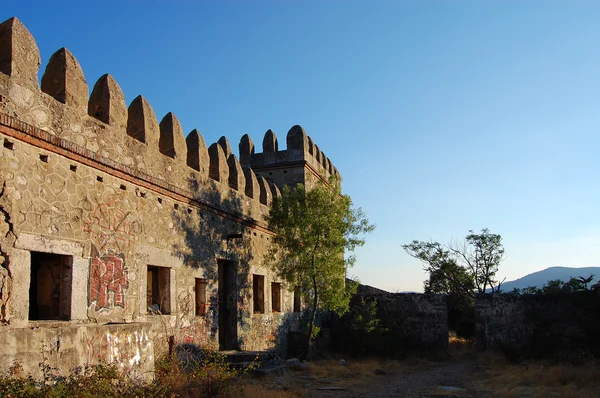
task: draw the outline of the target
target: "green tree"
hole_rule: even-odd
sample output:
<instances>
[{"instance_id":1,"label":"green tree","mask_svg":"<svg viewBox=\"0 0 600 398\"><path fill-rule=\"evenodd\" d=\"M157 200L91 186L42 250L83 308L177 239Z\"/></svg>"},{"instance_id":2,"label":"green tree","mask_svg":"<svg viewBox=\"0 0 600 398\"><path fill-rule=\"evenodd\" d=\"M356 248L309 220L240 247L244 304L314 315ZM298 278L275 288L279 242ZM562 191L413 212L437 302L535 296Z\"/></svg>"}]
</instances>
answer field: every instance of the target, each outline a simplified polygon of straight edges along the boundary
<instances>
[{"instance_id":1,"label":"green tree","mask_svg":"<svg viewBox=\"0 0 600 398\"><path fill-rule=\"evenodd\" d=\"M425 269L430 275L429 281L425 282L425 288L433 292L440 293L459 292L474 298L475 292L482 293L489 288L494 292L499 292L501 284L495 278L500 263L504 257L504 250L500 235L490 233L488 229L484 227L478 235L471 230L462 243L456 242L446 245L430 241L415 241L402 246L408 254L422 261Z\"/></svg>"},{"instance_id":2,"label":"green tree","mask_svg":"<svg viewBox=\"0 0 600 398\"><path fill-rule=\"evenodd\" d=\"M312 337L317 307L330 310L341 315L347 311L352 292L346 288L346 270L354 264L355 258L351 253L355 248L364 244L363 234L370 232L375 228L368 221L360 208L354 208L350 196L341 194L340 184L332 179L328 185L320 184L308 191L302 183L292 188L284 187L281 196L273 200L268 217L269 226L276 234L274 238L270 256L274 270L291 286L300 287L311 302L311 309L306 346L306 354Z\"/></svg>"}]
</instances>

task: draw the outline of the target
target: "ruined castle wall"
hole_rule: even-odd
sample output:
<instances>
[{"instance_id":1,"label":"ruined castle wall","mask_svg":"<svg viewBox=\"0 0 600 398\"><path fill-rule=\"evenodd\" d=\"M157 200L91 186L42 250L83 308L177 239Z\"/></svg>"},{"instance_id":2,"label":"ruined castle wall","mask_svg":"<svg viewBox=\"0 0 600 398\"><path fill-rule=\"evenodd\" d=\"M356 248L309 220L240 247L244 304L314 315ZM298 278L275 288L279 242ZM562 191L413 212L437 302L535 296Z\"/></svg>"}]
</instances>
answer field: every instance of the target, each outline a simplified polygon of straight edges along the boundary
<instances>
[{"instance_id":1,"label":"ruined castle wall","mask_svg":"<svg viewBox=\"0 0 600 398\"><path fill-rule=\"evenodd\" d=\"M477 296L475 304L476 336L476 345L479 350L492 349L500 349L512 360L518 360L528 357L545 358L576 363L595 357L600 357L600 348L597 337L600 332L600 323L597 316L600 310L600 295L592 291L583 292L529 295L507 294L482 294Z\"/></svg>"},{"instance_id":2,"label":"ruined castle wall","mask_svg":"<svg viewBox=\"0 0 600 398\"><path fill-rule=\"evenodd\" d=\"M313 142L301 126L296 125L289 130L287 136L287 149L280 150L277 136L271 129L265 133L262 145L263 152L256 152L254 143L247 134L242 139L239 146L241 165L251 168L259 175L271 182L281 190L286 184L291 186L301 183L305 184L309 189L319 182L328 182L330 177L341 178L337 170L325 155Z\"/></svg>"},{"instance_id":3,"label":"ruined castle wall","mask_svg":"<svg viewBox=\"0 0 600 398\"><path fill-rule=\"evenodd\" d=\"M84 74L74 56L66 49L58 50L49 61L39 85L40 55L32 35L15 17L0 24L0 256L0 322L0 339L16 341L10 350L0 350L0 365L5 368L14 360L28 360L30 351L26 340L13 338L35 322L35 339L52 340L55 333L79 336L90 323L97 324L94 334L110 333L102 328L114 322L149 326L123 327L118 338L132 341L142 328L152 341L153 352L164 350L169 334L178 342L192 342L216 348L223 338L242 349L265 349L285 342L285 330L296 323L292 294L267 265L267 254L272 236L264 220L271 200L280 194L278 184L255 172L248 163L249 151L242 152L240 142L240 161L232 152L226 137L207 147L200 133L194 130L185 137L177 117L169 112L159 123L149 103L139 95L127 106L121 89L111 75L104 75L95 83L90 96ZM310 151L309 139L298 125L288 133L288 149L280 152L274 139L265 147L271 151L264 162L282 171L279 183L285 183L288 154L297 163L286 177L294 183L306 177L306 165L317 161L304 159ZM254 308L253 275L262 275L264 310ZM60 344L55 350L83 351L86 339L73 336L71 345ZM65 352L61 367L73 367L86 359ZM280 306L272 306L271 283L281 283ZM334 171L329 161L319 152L321 169ZM153 362L148 350L142 352L140 361ZM204 290L207 299L198 305L199 290Z\"/></svg>"},{"instance_id":4,"label":"ruined castle wall","mask_svg":"<svg viewBox=\"0 0 600 398\"><path fill-rule=\"evenodd\" d=\"M409 349L446 349L448 345L448 325L446 296L441 295L409 293L392 293L394 294L377 295L378 305L378 315L385 324L389 324L401 329L401 335L407 339L407 345Z\"/></svg>"},{"instance_id":5,"label":"ruined castle wall","mask_svg":"<svg viewBox=\"0 0 600 398\"><path fill-rule=\"evenodd\" d=\"M138 378L147 379L152 377L154 365L154 348L150 324L144 323L136 323L105 325L87 323L78 327L58 323L53 325L32 324L30 328L19 329L17 333L0 333L0 343L2 347L1 365L3 370L15 363L20 363L25 373L40 377L40 363L47 365L65 375L69 373L73 365L82 364L115 363L120 367L129 371Z\"/></svg>"},{"instance_id":6,"label":"ruined castle wall","mask_svg":"<svg viewBox=\"0 0 600 398\"><path fill-rule=\"evenodd\" d=\"M364 285L358 285L357 293L352 299L350 305L350 313L344 316L338 324L334 326L333 334L337 335L337 340L338 349L355 354L365 354L386 355L395 357L402 356L411 351L436 350L446 350L448 346L448 322L447 299L445 295L410 293L391 293ZM373 316L380 321L372 334L359 336L365 341L353 341L353 322L363 322ZM371 313L368 309L373 302L376 302L376 313Z\"/></svg>"}]
</instances>

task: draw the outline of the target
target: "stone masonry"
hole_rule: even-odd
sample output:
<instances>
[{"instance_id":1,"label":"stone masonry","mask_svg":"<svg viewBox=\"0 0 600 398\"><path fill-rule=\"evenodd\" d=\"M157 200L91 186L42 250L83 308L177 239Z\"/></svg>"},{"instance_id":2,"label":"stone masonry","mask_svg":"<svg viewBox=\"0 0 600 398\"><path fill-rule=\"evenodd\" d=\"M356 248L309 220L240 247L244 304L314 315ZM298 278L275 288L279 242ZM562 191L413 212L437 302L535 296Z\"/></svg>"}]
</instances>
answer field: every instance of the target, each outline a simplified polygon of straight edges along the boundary
<instances>
[{"instance_id":1,"label":"stone masonry","mask_svg":"<svg viewBox=\"0 0 600 398\"><path fill-rule=\"evenodd\" d=\"M340 174L299 125L291 128L287 135L287 149L280 151L276 135L270 130L265 134L262 153L256 153L252 140L245 135L239 143L239 161L225 136L208 147L197 129L185 136L177 117L169 112L159 123L150 104L140 95L127 106L123 92L111 75L100 76L88 98L89 89L81 67L71 52L64 47L50 57L39 85L38 74L41 62L36 42L25 26L15 17L0 24L0 270L0 370L5 370L16 360L35 375L42 360L66 373L81 364L107 360L144 375L152 374L154 357L165 350L170 337L176 343L191 342L214 348L260 350L284 345L286 332L297 321L299 308L295 304L292 286L287 286L267 267L266 256L272 236L264 219L270 203L285 184L312 184Z\"/></svg>"}]
</instances>

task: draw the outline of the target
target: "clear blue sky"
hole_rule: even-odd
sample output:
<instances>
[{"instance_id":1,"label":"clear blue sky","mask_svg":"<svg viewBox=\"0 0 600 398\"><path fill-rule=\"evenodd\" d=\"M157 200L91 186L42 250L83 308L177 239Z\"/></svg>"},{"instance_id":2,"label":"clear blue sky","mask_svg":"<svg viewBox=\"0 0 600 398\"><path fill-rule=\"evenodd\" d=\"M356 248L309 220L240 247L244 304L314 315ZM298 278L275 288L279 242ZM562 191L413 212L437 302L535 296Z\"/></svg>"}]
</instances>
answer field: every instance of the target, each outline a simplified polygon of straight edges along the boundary
<instances>
[{"instance_id":1,"label":"clear blue sky","mask_svg":"<svg viewBox=\"0 0 600 398\"><path fill-rule=\"evenodd\" d=\"M43 56L40 77L51 54L63 46L71 50L80 61L90 88L103 73L111 73L120 84L129 103L140 93L150 101L159 119L171 110L177 115L187 133L197 127L209 144L226 134L236 149L241 136L247 132L259 145L266 129L273 129L284 146L286 133L293 124L301 124L342 173L345 190L378 227L358 253L357 266L352 271L362 282L390 290L421 290L425 275L420 264L402 251L401 245L415 239L445 242L484 227L503 236L507 256L499 272L510 280L549 266L600 266L600 154L600 2L571 0L378 1L325 0L317 1L49 1L5 0L0 11L0 20L16 15L34 34Z\"/></svg>"}]
</instances>

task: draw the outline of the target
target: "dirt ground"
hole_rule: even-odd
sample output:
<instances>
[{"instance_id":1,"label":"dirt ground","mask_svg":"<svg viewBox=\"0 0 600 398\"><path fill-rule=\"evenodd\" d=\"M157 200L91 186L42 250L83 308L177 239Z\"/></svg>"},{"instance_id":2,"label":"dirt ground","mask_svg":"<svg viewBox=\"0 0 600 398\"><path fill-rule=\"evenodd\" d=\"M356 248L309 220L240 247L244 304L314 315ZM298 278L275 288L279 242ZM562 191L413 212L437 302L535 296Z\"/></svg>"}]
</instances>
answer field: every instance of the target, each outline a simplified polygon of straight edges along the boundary
<instances>
[{"instance_id":1,"label":"dirt ground","mask_svg":"<svg viewBox=\"0 0 600 398\"><path fill-rule=\"evenodd\" d=\"M246 388L244 397L303 397L314 398L331 397L358 398L381 397L433 398L448 397L562 397L600 397L600 366L594 364L576 368L568 366L533 363L516 365L508 364L501 355L493 354L476 355L468 353L454 358L443 358L435 360L419 358L410 358L402 361L380 360L341 360L340 358L308 362L305 370L289 370L282 374L252 381Z\"/></svg>"},{"instance_id":2,"label":"dirt ground","mask_svg":"<svg viewBox=\"0 0 600 398\"><path fill-rule=\"evenodd\" d=\"M472 361L445 363L427 363L417 360L411 360L407 363L390 361L350 361L329 360L316 363L310 363L305 371L289 371L284 375L265 378L263 386L271 390L290 393L290 396L302 396L310 398L337 397L367 398L372 397L438 397L442 396L461 397L469 397L484 396L468 388L468 381L477 370L477 364Z\"/></svg>"}]
</instances>

